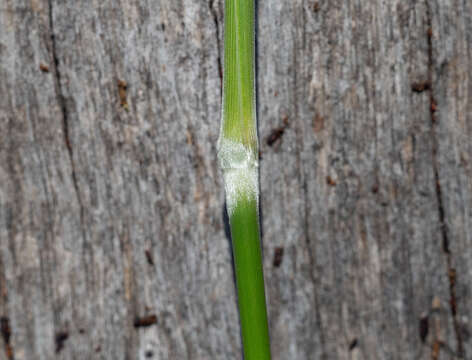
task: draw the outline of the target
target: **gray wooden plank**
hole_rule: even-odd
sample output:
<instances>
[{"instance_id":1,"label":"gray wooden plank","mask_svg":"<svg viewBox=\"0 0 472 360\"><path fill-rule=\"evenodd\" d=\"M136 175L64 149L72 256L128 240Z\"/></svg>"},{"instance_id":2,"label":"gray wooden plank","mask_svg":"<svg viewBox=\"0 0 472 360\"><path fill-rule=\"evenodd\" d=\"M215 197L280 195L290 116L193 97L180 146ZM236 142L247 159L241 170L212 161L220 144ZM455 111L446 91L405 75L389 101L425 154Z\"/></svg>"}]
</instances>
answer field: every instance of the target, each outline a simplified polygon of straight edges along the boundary
<instances>
[{"instance_id":1,"label":"gray wooden plank","mask_svg":"<svg viewBox=\"0 0 472 360\"><path fill-rule=\"evenodd\" d=\"M431 3L431 27L432 87L431 94L437 110L432 114L434 134L436 141L437 187L441 197L442 226L441 230L448 254L448 262L450 270L451 302L450 310L453 315L456 334L455 349L466 359L472 357L472 326L470 316L472 308L471 292L472 266L472 215L471 211L472 197L472 169L470 163L472 152L472 79L471 74L472 64L471 60L472 50L472 7L470 2L437 1Z\"/></svg>"},{"instance_id":2,"label":"gray wooden plank","mask_svg":"<svg viewBox=\"0 0 472 360\"><path fill-rule=\"evenodd\" d=\"M280 142L264 148L262 166L262 189L266 253L273 253L274 247L285 246L284 262L268 280L273 337L277 358L318 359L405 359L432 358L433 344L440 340L444 356L452 356L449 347L454 348L454 333L449 308L449 286L446 260L438 227L438 206L433 165L429 94L416 92L411 87L428 78L428 52L426 8L424 3L335 1L314 3L298 1L277 6L261 3L260 34L272 34L259 40L260 120L262 137L268 139L287 115L289 123ZM422 342L420 326L423 317L428 318L429 333ZM441 308L433 311L434 298Z\"/></svg>"},{"instance_id":3,"label":"gray wooden plank","mask_svg":"<svg viewBox=\"0 0 472 360\"><path fill-rule=\"evenodd\" d=\"M8 332L3 328L2 355L9 359L50 359L55 357L56 335L63 331L66 325L62 318L63 309L67 308L70 297L69 286L64 269L68 268L82 275L79 265L67 250L66 238L80 243L79 205L74 194L71 163L66 146L62 115L55 84L55 73L49 33L48 7L46 3L18 1L1 1L0 12L0 95L0 254L2 265L2 296L0 301L2 324L8 323ZM5 332L10 334L7 338Z\"/></svg>"}]
</instances>

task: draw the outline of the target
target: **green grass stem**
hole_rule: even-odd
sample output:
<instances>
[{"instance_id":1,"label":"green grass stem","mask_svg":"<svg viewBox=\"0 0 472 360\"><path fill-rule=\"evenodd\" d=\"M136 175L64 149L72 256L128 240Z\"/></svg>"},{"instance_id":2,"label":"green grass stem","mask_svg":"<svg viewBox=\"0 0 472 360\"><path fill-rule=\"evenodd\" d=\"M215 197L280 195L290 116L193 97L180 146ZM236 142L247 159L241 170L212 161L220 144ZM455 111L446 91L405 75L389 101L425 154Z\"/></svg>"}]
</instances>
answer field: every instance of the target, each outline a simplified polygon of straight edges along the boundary
<instances>
[{"instance_id":1,"label":"green grass stem","mask_svg":"<svg viewBox=\"0 0 472 360\"><path fill-rule=\"evenodd\" d=\"M258 148L255 100L255 87L254 70L255 66L254 29L254 0L225 0L224 70L223 103L221 131L218 143L218 155L225 182L227 208L230 221L237 288L243 350L245 360L270 360L270 348L260 241L259 216L258 209L259 204L258 177Z\"/></svg>"},{"instance_id":2,"label":"green grass stem","mask_svg":"<svg viewBox=\"0 0 472 360\"><path fill-rule=\"evenodd\" d=\"M252 200L248 201L243 200L238 202L230 219L237 286L243 348L245 360L270 360L270 347L267 320L261 252L259 233L258 213L257 202Z\"/></svg>"}]
</instances>

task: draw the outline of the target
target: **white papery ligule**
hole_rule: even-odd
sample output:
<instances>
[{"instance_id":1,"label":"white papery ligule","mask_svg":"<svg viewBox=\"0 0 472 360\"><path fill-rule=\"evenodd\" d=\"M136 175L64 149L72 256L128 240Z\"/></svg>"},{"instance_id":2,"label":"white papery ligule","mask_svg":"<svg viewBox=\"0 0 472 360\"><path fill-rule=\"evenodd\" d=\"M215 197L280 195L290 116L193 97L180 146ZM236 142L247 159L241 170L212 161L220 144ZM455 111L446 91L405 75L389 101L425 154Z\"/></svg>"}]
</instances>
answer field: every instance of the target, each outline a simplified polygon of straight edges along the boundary
<instances>
[{"instance_id":1,"label":"white papery ligule","mask_svg":"<svg viewBox=\"0 0 472 360\"><path fill-rule=\"evenodd\" d=\"M221 136L218 142L218 157L224 178L226 197L226 203L228 214L230 218L238 202L243 199L254 200L258 203L259 192L258 181L258 162L257 155L250 149L242 144L227 139Z\"/></svg>"}]
</instances>

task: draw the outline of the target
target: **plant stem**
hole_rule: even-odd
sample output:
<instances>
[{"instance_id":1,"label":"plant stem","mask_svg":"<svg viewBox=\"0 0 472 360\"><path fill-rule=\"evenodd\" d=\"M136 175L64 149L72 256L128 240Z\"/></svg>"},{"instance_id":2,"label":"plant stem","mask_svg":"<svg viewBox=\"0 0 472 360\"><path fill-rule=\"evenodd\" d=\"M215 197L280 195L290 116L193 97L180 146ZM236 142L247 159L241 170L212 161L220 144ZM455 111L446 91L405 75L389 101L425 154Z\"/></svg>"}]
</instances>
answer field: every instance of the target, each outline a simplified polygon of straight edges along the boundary
<instances>
[{"instance_id":1,"label":"plant stem","mask_svg":"<svg viewBox=\"0 0 472 360\"><path fill-rule=\"evenodd\" d=\"M238 202L230 219L237 286L244 356L244 360L270 360L270 348L267 319L260 243L257 202L253 200L243 201Z\"/></svg>"},{"instance_id":2,"label":"plant stem","mask_svg":"<svg viewBox=\"0 0 472 360\"><path fill-rule=\"evenodd\" d=\"M257 147L256 117L255 113L254 68L254 0L225 0L224 59L223 113L224 120L222 130L224 135L251 148Z\"/></svg>"},{"instance_id":3,"label":"plant stem","mask_svg":"<svg viewBox=\"0 0 472 360\"><path fill-rule=\"evenodd\" d=\"M221 130L218 145L218 155L225 180L226 200L231 229L243 349L245 360L270 360L270 348L263 274L258 209L259 204L258 177L258 148L255 97L254 69L255 65L254 34L254 0L225 0L224 68L223 105Z\"/></svg>"}]
</instances>

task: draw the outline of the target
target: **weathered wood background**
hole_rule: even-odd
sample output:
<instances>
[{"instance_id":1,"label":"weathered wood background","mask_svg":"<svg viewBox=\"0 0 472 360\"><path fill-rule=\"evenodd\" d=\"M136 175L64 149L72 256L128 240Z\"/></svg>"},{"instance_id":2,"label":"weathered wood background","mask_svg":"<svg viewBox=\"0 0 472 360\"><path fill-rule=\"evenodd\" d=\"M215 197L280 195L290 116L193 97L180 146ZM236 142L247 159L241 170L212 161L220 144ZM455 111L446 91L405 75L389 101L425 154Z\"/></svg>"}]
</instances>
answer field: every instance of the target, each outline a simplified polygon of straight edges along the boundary
<instances>
[{"instance_id":1,"label":"weathered wood background","mask_svg":"<svg viewBox=\"0 0 472 360\"><path fill-rule=\"evenodd\" d=\"M221 93L223 0L0 0L0 359L240 359L240 337L229 245L224 232L222 183L216 159ZM264 262L274 359L472 359L472 3L468 0L258 0L258 83Z\"/></svg>"}]
</instances>

